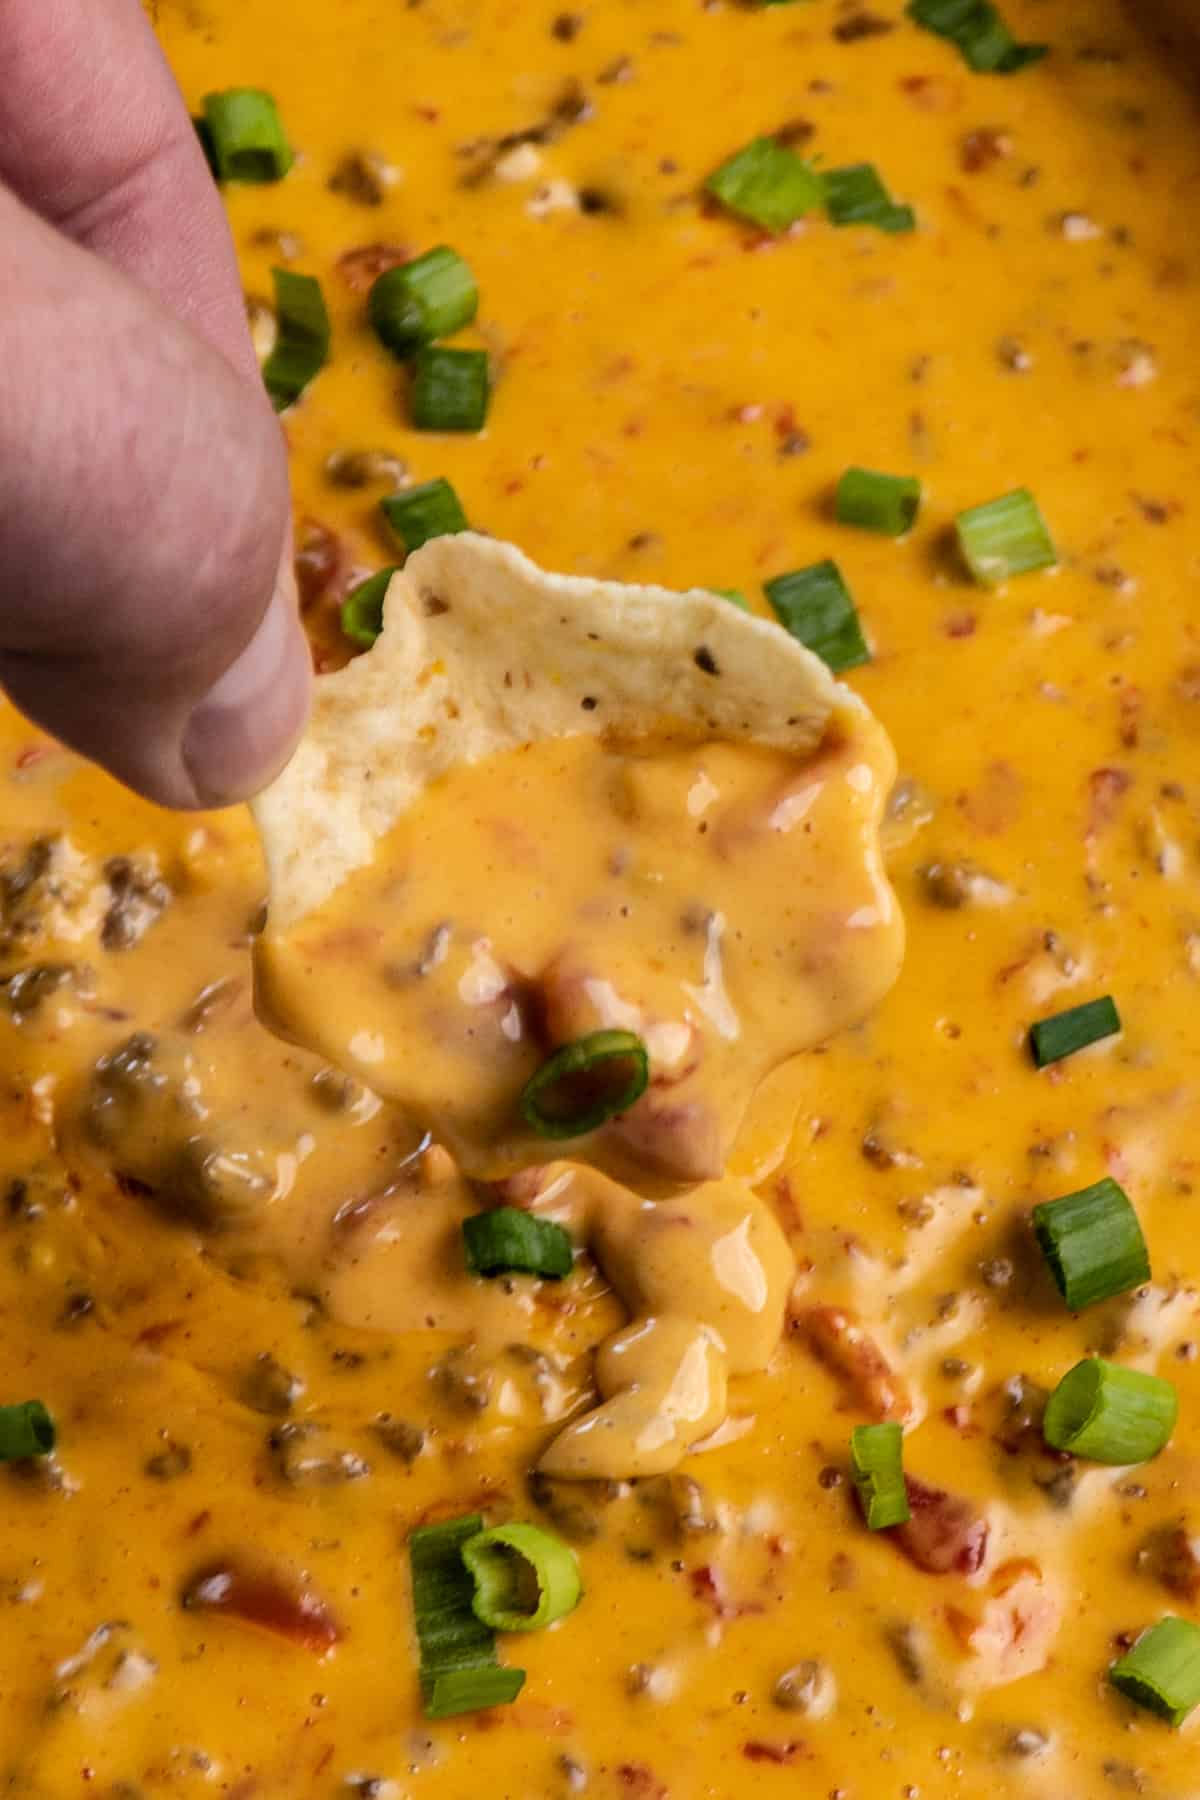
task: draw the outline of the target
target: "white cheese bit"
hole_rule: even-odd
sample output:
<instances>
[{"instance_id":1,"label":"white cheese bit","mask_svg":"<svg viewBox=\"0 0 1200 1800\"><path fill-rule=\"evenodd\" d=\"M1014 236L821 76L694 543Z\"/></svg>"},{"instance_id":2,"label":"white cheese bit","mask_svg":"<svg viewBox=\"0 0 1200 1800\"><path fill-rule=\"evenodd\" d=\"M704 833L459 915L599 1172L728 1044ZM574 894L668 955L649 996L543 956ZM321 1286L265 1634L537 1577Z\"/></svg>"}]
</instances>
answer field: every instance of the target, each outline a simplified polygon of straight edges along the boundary
<instances>
[{"instance_id":1,"label":"white cheese bit","mask_svg":"<svg viewBox=\"0 0 1200 1800\"><path fill-rule=\"evenodd\" d=\"M525 210L531 217L544 218L554 213L579 210L578 192L572 184L563 178L555 178L541 185L527 202Z\"/></svg>"},{"instance_id":2,"label":"white cheese bit","mask_svg":"<svg viewBox=\"0 0 1200 1800\"><path fill-rule=\"evenodd\" d=\"M1092 240L1102 236L1102 228L1086 214L1079 212L1064 212L1054 222L1054 227L1065 241L1078 242Z\"/></svg>"},{"instance_id":3,"label":"white cheese bit","mask_svg":"<svg viewBox=\"0 0 1200 1800\"><path fill-rule=\"evenodd\" d=\"M114 1669L105 1685L109 1690L134 1692L148 1686L158 1674L158 1664L153 1658L135 1649L131 1649L120 1653Z\"/></svg>"},{"instance_id":4,"label":"white cheese bit","mask_svg":"<svg viewBox=\"0 0 1200 1800\"><path fill-rule=\"evenodd\" d=\"M1119 344L1116 351L1117 385L1122 387L1141 388L1157 379L1158 369L1153 351L1149 345L1139 339L1126 339Z\"/></svg>"},{"instance_id":5,"label":"white cheese bit","mask_svg":"<svg viewBox=\"0 0 1200 1800\"><path fill-rule=\"evenodd\" d=\"M533 143L525 143L514 147L496 159L492 172L499 179L513 184L531 180L541 171L542 155Z\"/></svg>"}]
</instances>

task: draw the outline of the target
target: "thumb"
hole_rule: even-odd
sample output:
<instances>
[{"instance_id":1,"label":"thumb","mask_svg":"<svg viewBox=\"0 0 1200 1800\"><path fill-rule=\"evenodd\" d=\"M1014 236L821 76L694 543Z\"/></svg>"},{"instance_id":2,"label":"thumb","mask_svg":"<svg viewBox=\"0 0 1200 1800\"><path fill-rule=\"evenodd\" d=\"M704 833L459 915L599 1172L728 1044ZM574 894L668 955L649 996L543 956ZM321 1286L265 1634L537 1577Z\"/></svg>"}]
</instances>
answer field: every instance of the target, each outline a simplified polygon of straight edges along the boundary
<instances>
[{"instance_id":1,"label":"thumb","mask_svg":"<svg viewBox=\"0 0 1200 1800\"><path fill-rule=\"evenodd\" d=\"M166 805L207 807L245 798L278 771L303 727L311 667L291 584L286 457L281 433L263 392L149 294L104 262L60 237L0 187L0 239L6 294L6 354L0 363L0 683L29 716L128 784Z\"/></svg>"}]
</instances>

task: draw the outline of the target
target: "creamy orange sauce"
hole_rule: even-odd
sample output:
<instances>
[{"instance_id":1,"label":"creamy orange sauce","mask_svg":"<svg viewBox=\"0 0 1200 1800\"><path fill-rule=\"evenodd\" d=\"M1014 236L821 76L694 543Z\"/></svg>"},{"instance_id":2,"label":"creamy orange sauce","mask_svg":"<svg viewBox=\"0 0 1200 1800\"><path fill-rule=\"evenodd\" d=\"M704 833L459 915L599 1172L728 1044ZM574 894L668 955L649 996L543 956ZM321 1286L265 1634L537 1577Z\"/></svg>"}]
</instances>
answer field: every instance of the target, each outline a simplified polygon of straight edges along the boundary
<instances>
[{"instance_id":1,"label":"creamy orange sauce","mask_svg":"<svg viewBox=\"0 0 1200 1800\"><path fill-rule=\"evenodd\" d=\"M280 256L322 279L334 319L335 359L289 418L307 613L323 663L340 661L335 607L352 574L396 559L374 510L396 469L452 479L472 520L561 569L758 591L763 576L836 555L876 653L851 679L886 726L901 762L887 860L910 930L904 973L869 1021L774 1075L730 1163L786 1236L798 1275L768 1367L734 1375L727 1424L671 1473L634 1482L565 1481L536 1467L618 1391L597 1348L628 1330L629 1312L586 1257L568 1283L472 1282L454 1256L459 1219L479 1203L398 1114L267 1033L250 1010L249 947L265 884L248 820L168 818L127 798L5 711L0 718L0 1252L0 1400L42 1396L60 1423L53 1464L2 1472L0 1779L16 1794L271 1796L737 1797L769 1787L843 1800L1186 1798L1195 1790L1195 1721L1176 1733L1111 1692L1103 1675L1122 1644L1167 1610L1197 1620L1196 982L1200 977L1194 478L1197 414L1194 103L1137 13L1107 0L1006 0L1016 35L1052 43L1047 61L1010 79L977 76L889 7L875 36L839 30L854 12L828 4L704 10L688 0L567 9L446 0L400 10L361 0L208 0L160 0L159 25L188 97L247 80L272 88L302 158L284 186L227 195L250 296L263 299ZM518 1645L528 1684L513 1708L435 1725L421 1719L403 1543L413 1523L481 1505L490 1517L537 1517L577 1542L587 1593L569 1620ZM409 430L402 372L371 340L348 252L450 241L470 257L483 294L479 330L501 373L486 435L450 441ZM789 123L833 166L871 157L919 226L902 240L810 222L771 246L696 201L702 178L742 142ZM1089 1349L1169 1377L1180 1391L1180 1427L1160 1459L1129 1472L1059 1461L1040 1447L1039 1395ZM1109 1172L1129 1190L1150 1244L1152 1284L1073 1319L1031 1249L1028 1208ZM943 540L953 513L1023 482L1039 497L1062 567L988 594L969 586ZM906 1421L906 1467L944 1501L909 1552L864 1531L846 1491L850 1426L887 1415ZM265 1558L289 1603L319 1597L307 1643L182 1601L211 1569ZM898 544L833 525L826 496L851 462L924 478L917 528ZM1121 1005L1123 1035L1039 1075L1024 1048L1030 1020L1108 990ZM591 112L495 175L467 180L503 137L543 122L573 80ZM106 1135L115 1053L141 1032L148 1094ZM374 206L328 184L349 153L374 152L398 175ZM329 454L387 451L363 489L329 476ZM542 1203L587 1212L593 1178ZM581 209L584 189L615 196L619 211Z\"/></svg>"},{"instance_id":2,"label":"creamy orange sauce","mask_svg":"<svg viewBox=\"0 0 1200 1800\"><path fill-rule=\"evenodd\" d=\"M282 932L268 926L256 955L262 1005L288 1036L317 1047L431 1128L472 1174L494 1177L563 1153L562 1141L540 1136L520 1115L521 1091L553 1050L601 1029L625 1029L643 1038L649 1054L650 1086L626 1114L570 1143L580 1160L605 1159L626 1176L692 1181L721 1175L750 1095L764 1073L866 1015L895 979L904 935L900 913L879 863L878 826L895 768L889 744L872 719L845 705L816 756L804 760L744 744L608 748L588 736L551 740L488 758L438 781L329 901Z\"/></svg>"},{"instance_id":3,"label":"creamy orange sauce","mask_svg":"<svg viewBox=\"0 0 1200 1800\"><path fill-rule=\"evenodd\" d=\"M276 929L269 916L254 959L260 1011L286 1036L330 1056L435 1134L469 1175L505 1176L563 1154L613 1167L626 1185L569 1167L546 1189L631 1314L627 1327L598 1348L594 1377L604 1404L570 1424L539 1462L548 1474L616 1480L663 1473L726 1420L728 1375L765 1368L778 1343L795 1260L775 1219L746 1182L722 1177L754 1086L791 1054L812 1050L865 1016L895 980L904 934L898 906L880 866L878 828L896 765L885 735L865 711L843 700L815 754L795 757L746 743L646 741L623 747L583 735L528 744L443 776L379 843L371 860L297 923ZM536 1130L523 1114L522 1093L550 1054L611 1029L630 1033L649 1064L646 1091L594 1131ZM379 1284L370 1316L387 1317L394 1264L364 1256L362 1285ZM675 1205L653 1199L664 1183L693 1184ZM420 1287L423 1265L416 1245L409 1269Z\"/></svg>"}]
</instances>

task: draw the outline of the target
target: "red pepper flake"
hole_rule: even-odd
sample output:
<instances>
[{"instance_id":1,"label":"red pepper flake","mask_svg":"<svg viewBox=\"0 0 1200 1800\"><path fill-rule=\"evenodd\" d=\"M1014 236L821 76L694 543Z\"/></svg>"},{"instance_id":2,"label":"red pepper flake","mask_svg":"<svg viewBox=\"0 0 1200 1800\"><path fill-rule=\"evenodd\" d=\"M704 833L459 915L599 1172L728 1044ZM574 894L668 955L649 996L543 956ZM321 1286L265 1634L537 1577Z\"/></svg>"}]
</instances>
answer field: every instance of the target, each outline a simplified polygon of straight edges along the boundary
<instances>
[{"instance_id":1,"label":"red pepper flake","mask_svg":"<svg viewBox=\"0 0 1200 1800\"><path fill-rule=\"evenodd\" d=\"M136 1343L150 1348L156 1348L184 1326L185 1320L177 1318L157 1322L144 1328L137 1336Z\"/></svg>"},{"instance_id":2,"label":"red pepper flake","mask_svg":"<svg viewBox=\"0 0 1200 1800\"><path fill-rule=\"evenodd\" d=\"M945 113L958 108L962 98L961 85L940 76L913 75L901 78L899 85L902 92L922 110L934 113Z\"/></svg>"},{"instance_id":3,"label":"red pepper flake","mask_svg":"<svg viewBox=\"0 0 1200 1800\"><path fill-rule=\"evenodd\" d=\"M746 1759L756 1763L770 1763L780 1765L792 1764L801 1756L808 1753L806 1745L801 1740L792 1740L780 1745L759 1740L749 1740L742 1745L742 1754Z\"/></svg>"},{"instance_id":4,"label":"red pepper flake","mask_svg":"<svg viewBox=\"0 0 1200 1800\"><path fill-rule=\"evenodd\" d=\"M658 1778L649 1766L641 1763L621 1763L615 1772L623 1788L629 1793L637 1796L639 1800L667 1800L669 1789Z\"/></svg>"},{"instance_id":5,"label":"red pepper flake","mask_svg":"<svg viewBox=\"0 0 1200 1800\"><path fill-rule=\"evenodd\" d=\"M958 612L948 616L943 626L946 635L952 639L964 639L973 636L977 627L977 615L970 612Z\"/></svg>"},{"instance_id":6,"label":"red pepper flake","mask_svg":"<svg viewBox=\"0 0 1200 1800\"><path fill-rule=\"evenodd\" d=\"M697 1601L710 1607L717 1618L732 1619L749 1615L761 1614L765 1609L761 1603L752 1601L735 1603L728 1600L719 1576L710 1564L696 1566L688 1572L693 1595Z\"/></svg>"},{"instance_id":7,"label":"red pepper flake","mask_svg":"<svg viewBox=\"0 0 1200 1800\"><path fill-rule=\"evenodd\" d=\"M1088 807L1086 835L1089 839L1097 836L1113 823L1121 800L1132 784L1133 776L1127 771L1113 766L1093 770L1088 777Z\"/></svg>"},{"instance_id":8,"label":"red pepper flake","mask_svg":"<svg viewBox=\"0 0 1200 1800\"><path fill-rule=\"evenodd\" d=\"M792 1182L788 1175L784 1174L777 1177L774 1188L774 1202L776 1215L781 1226L789 1237L801 1235L804 1230L804 1221L797 1202Z\"/></svg>"},{"instance_id":9,"label":"red pepper flake","mask_svg":"<svg viewBox=\"0 0 1200 1800\"><path fill-rule=\"evenodd\" d=\"M1143 691L1134 684L1123 684L1118 697L1118 722L1120 743L1126 748L1137 748L1140 737L1140 722L1144 701Z\"/></svg>"},{"instance_id":10,"label":"red pepper flake","mask_svg":"<svg viewBox=\"0 0 1200 1800\"><path fill-rule=\"evenodd\" d=\"M702 1603L710 1605L721 1616L724 1611L724 1598L715 1572L709 1563L692 1568L689 1575L693 1596Z\"/></svg>"},{"instance_id":11,"label":"red pepper flake","mask_svg":"<svg viewBox=\"0 0 1200 1800\"><path fill-rule=\"evenodd\" d=\"M353 248L338 259L336 266L338 272L353 292L367 292L380 275L411 260L412 253L406 245L393 242L375 242Z\"/></svg>"},{"instance_id":12,"label":"red pepper flake","mask_svg":"<svg viewBox=\"0 0 1200 1800\"><path fill-rule=\"evenodd\" d=\"M1011 156L1013 152L1013 141L1009 132L989 126L968 131L960 143L960 164L965 173L982 173L999 161Z\"/></svg>"}]
</instances>

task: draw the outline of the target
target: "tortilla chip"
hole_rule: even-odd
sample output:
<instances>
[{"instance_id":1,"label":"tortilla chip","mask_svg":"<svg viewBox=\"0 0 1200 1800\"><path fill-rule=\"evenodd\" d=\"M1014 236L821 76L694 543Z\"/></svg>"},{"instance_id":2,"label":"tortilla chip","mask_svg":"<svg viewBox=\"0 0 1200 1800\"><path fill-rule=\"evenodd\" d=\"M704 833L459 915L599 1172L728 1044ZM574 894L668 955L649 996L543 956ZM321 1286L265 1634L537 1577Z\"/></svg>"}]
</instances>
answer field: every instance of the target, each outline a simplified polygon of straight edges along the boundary
<instances>
[{"instance_id":1,"label":"tortilla chip","mask_svg":"<svg viewBox=\"0 0 1200 1800\"><path fill-rule=\"evenodd\" d=\"M705 739L748 740L803 756L818 746L835 705L857 704L819 659L775 625L701 589L687 593L545 574L513 546L467 532L433 540L411 556L387 589L383 632L371 650L318 682L311 723L291 762L253 805L268 863L271 931L283 931L318 908L352 872L372 861L376 845L428 785L451 769L536 740L585 732L635 739L665 729Z\"/></svg>"}]
</instances>

